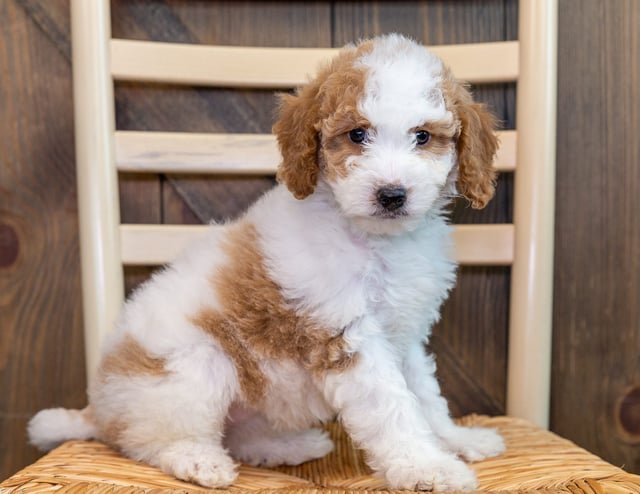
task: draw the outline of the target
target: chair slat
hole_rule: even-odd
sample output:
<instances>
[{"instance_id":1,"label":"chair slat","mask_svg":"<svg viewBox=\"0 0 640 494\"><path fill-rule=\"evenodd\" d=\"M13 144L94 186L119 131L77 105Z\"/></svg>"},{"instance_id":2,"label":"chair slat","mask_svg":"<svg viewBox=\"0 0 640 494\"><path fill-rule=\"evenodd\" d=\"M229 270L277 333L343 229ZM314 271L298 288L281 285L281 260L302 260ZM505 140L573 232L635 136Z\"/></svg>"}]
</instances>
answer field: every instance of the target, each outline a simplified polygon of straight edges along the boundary
<instances>
[{"instance_id":1,"label":"chair slat","mask_svg":"<svg viewBox=\"0 0 640 494\"><path fill-rule=\"evenodd\" d=\"M336 54L337 49L323 48L273 48L199 45L111 39L111 72L114 79L225 87L280 88L291 88L305 83L316 71L319 64ZM458 78L474 83L505 82L516 81L518 73L518 41L435 46L431 49L444 59Z\"/></svg>"},{"instance_id":2,"label":"chair slat","mask_svg":"<svg viewBox=\"0 0 640 494\"><path fill-rule=\"evenodd\" d=\"M152 266L165 264L176 258L181 251L191 242L206 232L208 225L173 225L121 224L120 229L122 265L133 265Z\"/></svg>"},{"instance_id":3,"label":"chair slat","mask_svg":"<svg viewBox=\"0 0 640 494\"><path fill-rule=\"evenodd\" d=\"M274 174L280 159L280 154L274 136L269 134L206 134L127 131L116 131L115 136L116 164L119 171L128 172L217 174L242 174L265 175Z\"/></svg>"},{"instance_id":4,"label":"chair slat","mask_svg":"<svg viewBox=\"0 0 640 494\"><path fill-rule=\"evenodd\" d=\"M509 266L514 260L514 226L510 224L468 224L466 225L455 225L453 233L453 237L455 245L455 258L461 265L480 266Z\"/></svg>"},{"instance_id":5,"label":"chair slat","mask_svg":"<svg viewBox=\"0 0 640 494\"><path fill-rule=\"evenodd\" d=\"M151 266L165 264L175 258L185 247L189 243L204 233L208 227L204 225L140 225L124 224L120 226L121 240L121 253L123 265L142 265ZM489 224L485 225L457 225L454 229L453 236L456 247L455 256L458 262L465 265L510 265L513 260L513 225L507 224Z\"/></svg>"},{"instance_id":6,"label":"chair slat","mask_svg":"<svg viewBox=\"0 0 640 494\"><path fill-rule=\"evenodd\" d=\"M115 135L116 163L118 170L124 172L171 173L271 175L275 173L276 167L280 160L280 156L274 136L267 134L210 134L122 131L117 131ZM516 131L503 131L499 133L501 145L494 165L498 171L507 172L515 170L516 138Z\"/></svg>"}]
</instances>

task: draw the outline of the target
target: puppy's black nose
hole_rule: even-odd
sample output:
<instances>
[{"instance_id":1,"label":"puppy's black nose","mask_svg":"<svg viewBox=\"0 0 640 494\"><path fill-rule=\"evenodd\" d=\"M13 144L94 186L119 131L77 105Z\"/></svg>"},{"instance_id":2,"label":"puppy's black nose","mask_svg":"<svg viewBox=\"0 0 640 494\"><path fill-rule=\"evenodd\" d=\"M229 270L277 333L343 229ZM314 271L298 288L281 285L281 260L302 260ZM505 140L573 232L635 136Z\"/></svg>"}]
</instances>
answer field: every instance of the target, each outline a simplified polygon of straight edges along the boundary
<instances>
[{"instance_id":1,"label":"puppy's black nose","mask_svg":"<svg viewBox=\"0 0 640 494\"><path fill-rule=\"evenodd\" d=\"M405 204L407 196L407 192L405 188L401 186L385 186L378 189L376 196L378 202L386 211L394 211L400 208Z\"/></svg>"}]
</instances>

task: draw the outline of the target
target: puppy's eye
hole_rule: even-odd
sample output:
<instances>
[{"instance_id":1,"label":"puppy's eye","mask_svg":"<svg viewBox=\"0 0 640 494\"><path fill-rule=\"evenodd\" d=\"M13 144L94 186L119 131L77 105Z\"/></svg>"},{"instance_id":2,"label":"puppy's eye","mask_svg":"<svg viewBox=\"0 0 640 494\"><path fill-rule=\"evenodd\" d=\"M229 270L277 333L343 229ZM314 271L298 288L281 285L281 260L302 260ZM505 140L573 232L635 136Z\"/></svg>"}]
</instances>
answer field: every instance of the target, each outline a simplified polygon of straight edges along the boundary
<instances>
[{"instance_id":1,"label":"puppy's eye","mask_svg":"<svg viewBox=\"0 0 640 494\"><path fill-rule=\"evenodd\" d=\"M348 133L349 138L352 142L356 144L360 144L366 141L367 136L367 132L365 129L361 128L357 128L352 130Z\"/></svg>"},{"instance_id":2,"label":"puppy's eye","mask_svg":"<svg viewBox=\"0 0 640 494\"><path fill-rule=\"evenodd\" d=\"M418 130L415 135L416 139L416 144L419 145L424 145L428 143L430 139L431 136L429 132L425 130Z\"/></svg>"}]
</instances>

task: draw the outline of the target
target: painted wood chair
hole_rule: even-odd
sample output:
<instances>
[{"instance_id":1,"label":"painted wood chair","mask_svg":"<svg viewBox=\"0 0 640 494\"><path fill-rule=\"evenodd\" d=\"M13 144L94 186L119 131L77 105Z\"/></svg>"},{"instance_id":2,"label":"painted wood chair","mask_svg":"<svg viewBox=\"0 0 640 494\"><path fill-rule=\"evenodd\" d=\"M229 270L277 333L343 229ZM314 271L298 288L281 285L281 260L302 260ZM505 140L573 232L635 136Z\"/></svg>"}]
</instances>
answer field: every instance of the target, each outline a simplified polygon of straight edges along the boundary
<instances>
[{"instance_id":1,"label":"painted wood chair","mask_svg":"<svg viewBox=\"0 0 640 494\"><path fill-rule=\"evenodd\" d=\"M120 225L118 199L118 172L273 174L280 157L272 135L193 134L117 131L114 123L113 80L133 80L229 87L291 88L304 82L320 61L335 53L330 49L282 49L186 45L111 39L109 0L72 0L73 58L78 190L80 216L87 373L90 379L98 364L100 341L110 329L124 299L122 265L158 265L170 260L189 239L202 233L202 226ZM640 477L625 472L547 430L549 403L555 158L556 4L554 0L520 0L519 41L433 47L459 78L475 83L517 81L518 90L516 131L503 131L500 136L502 145L495 165L500 172L515 173L514 224L464 225L455 227L456 255L462 265L511 265L511 279L507 417L465 416L461 423L497 427L508 443L505 455L473 464L483 492L640 492ZM63 445L1 484L1 492L80 491L129 493L168 489L189 492L203 489L167 476L155 469L129 460L97 442L74 441ZM371 476L360 455L337 424L328 425L337 449L326 458L295 467L264 469L242 466L240 476L230 491L295 492L355 492L384 487L380 479Z\"/></svg>"}]
</instances>

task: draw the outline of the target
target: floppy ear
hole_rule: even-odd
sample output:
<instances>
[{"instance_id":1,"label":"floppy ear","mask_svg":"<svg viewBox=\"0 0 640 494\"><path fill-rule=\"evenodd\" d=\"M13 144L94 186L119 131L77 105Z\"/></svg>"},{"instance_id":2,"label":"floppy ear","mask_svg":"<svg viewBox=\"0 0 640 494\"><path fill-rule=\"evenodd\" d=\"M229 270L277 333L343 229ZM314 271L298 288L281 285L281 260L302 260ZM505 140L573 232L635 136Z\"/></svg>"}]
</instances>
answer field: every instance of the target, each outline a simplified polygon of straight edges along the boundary
<instances>
[{"instance_id":1,"label":"floppy ear","mask_svg":"<svg viewBox=\"0 0 640 494\"><path fill-rule=\"evenodd\" d=\"M458 191L471 201L473 209L483 209L494 195L496 173L493 167L493 160L499 144L495 131L497 124L496 118L488 111L486 105L473 102L470 94L464 87L459 85L456 108L461 127L457 142L458 162Z\"/></svg>"},{"instance_id":2,"label":"floppy ear","mask_svg":"<svg viewBox=\"0 0 640 494\"><path fill-rule=\"evenodd\" d=\"M282 95L280 100L279 117L273 128L283 159L278 168L277 175L278 180L285 183L287 187L297 199L302 199L313 193L317 180L319 170L318 163L319 134L317 129L319 117L320 102L318 96L320 84L316 81L303 88L295 95Z\"/></svg>"}]
</instances>

